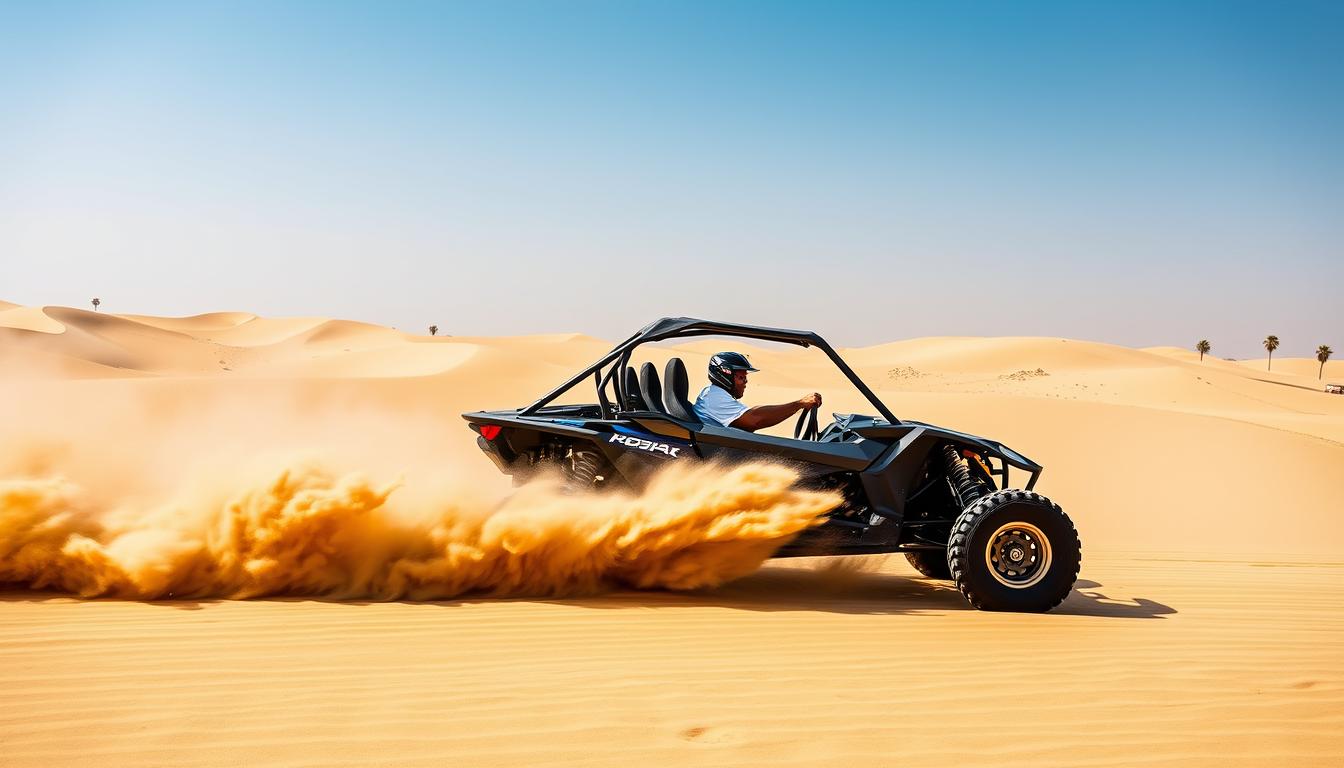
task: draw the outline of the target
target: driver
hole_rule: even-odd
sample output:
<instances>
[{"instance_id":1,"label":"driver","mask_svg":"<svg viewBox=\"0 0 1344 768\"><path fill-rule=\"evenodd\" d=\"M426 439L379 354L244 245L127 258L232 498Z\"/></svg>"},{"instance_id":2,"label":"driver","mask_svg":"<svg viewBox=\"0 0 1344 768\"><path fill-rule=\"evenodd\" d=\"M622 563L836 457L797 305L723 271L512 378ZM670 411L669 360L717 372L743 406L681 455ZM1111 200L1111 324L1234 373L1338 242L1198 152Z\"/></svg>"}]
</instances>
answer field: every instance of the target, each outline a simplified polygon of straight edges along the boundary
<instances>
[{"instance_id":1,"label":"driver","mask_svg":"<svg viewBox=\"0 0 1344 768\"><path fill-rule=\"evenodd\" d=\"M779 424L801 410L819 407L823 401L819 393L813 393L789 403L748 407L739 401L746 389L748 372L757 371L743 354L731 351L718 353L710 359L708 370L710 384L701 391L692 408L703 423L741 429L752 432Z\"/></svg>"}]
</instances>

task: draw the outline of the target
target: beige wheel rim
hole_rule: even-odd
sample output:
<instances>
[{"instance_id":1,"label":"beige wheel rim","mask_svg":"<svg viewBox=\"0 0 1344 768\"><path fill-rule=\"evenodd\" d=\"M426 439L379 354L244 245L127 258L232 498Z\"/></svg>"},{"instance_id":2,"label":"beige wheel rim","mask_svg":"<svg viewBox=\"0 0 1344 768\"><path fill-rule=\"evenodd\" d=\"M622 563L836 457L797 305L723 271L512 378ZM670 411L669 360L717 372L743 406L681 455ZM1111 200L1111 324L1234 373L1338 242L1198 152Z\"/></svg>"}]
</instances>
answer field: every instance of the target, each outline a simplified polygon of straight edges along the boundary
<instances>
[{"instance_id":1,"label":"beige wheel rim","mask_svg":"<svg viewBox=\"0 0 1344 768\"><path fill-rule=\"evenodd\" d=\"M1015 589L1024 589L1039 583L1049 571L1052 560L1050 541L1037 526L1022 522L1014 522L1000 526L990 537L986 545L985 560L989 572L1000 584Z\"/></svg>"}]
</instances>

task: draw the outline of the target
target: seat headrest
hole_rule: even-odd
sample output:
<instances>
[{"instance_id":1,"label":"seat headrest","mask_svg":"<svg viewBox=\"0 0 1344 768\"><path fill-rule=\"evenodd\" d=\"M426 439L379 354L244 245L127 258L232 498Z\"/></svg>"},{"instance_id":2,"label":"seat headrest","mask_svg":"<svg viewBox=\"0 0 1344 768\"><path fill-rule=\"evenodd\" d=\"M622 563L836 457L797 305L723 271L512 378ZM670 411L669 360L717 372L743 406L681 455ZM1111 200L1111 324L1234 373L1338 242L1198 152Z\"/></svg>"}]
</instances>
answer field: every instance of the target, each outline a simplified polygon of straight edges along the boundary
<instances>
[{"instance_id":1,"label":"seat headrest","mask_svg":"<svg viewBox=\"0 0 1344 768\"><path fill-rule=\"evenodd\" d=\"M638 376L633 366L626 366L625 373L624 389L626 396L626 402L624 405L626 410L647 410L648 408L640 392L640 386Z\"/></svg>"},{"instance_id":2,"label":"seat headrest","mask_svg":"<svg viewBox=\"0 0 1344 768\"><path fill-rule=\"evenodd\" d=\"M657 370L652 362L646 362L641 366L639 375L640 383L640 392L646 404L650 410L666 413L666 409L662 401L662 388Z\"/></svg>"},{"instance_id":3,"label":"seat headrest","mask_svg":"<svg viewBox=\"0 0 1344 768\"><path fill-rule=\"evenodd\" d=\"M689 383L688 375L684 363L680 358L673 357L667 363L664 373L664 382L665 390L670 390L683 400L688 397Z\"/></svg>"},{"instance_id":4,"label":"seat headrest","mask_svg":"<svg viewBox=\"0 0 1344 768\"><path fill-rule=\"evenodd\" d=\"M694 423L699 423L699 419L696 415L688 398L689 390L689 381L685 366L681 359L674 357L667 362L664 373L664 399L668 414L676 418Z\"/></svg>"}]
</instances>

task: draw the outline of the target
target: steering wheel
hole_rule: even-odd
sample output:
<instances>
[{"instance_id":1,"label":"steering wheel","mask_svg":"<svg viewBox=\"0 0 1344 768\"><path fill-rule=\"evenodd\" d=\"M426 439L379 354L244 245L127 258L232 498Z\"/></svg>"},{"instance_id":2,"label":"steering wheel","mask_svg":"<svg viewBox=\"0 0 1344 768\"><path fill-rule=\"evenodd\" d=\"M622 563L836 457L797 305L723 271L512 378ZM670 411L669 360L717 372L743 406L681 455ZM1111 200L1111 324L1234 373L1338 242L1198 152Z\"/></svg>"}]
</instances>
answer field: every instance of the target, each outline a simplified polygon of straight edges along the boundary
<instances>
[{"instance_id":1,"label":"steering wheel","mask_svg":"<svg viewBox=\"0 0 1344 768\"><path fill-rule=\"evenodd\" d=\"M795 425L794 434L794 439L799 439L809 441L816 441L819 436L817 413L819 406L815 406L801 412Z\"/></svg>"}]
</instances>

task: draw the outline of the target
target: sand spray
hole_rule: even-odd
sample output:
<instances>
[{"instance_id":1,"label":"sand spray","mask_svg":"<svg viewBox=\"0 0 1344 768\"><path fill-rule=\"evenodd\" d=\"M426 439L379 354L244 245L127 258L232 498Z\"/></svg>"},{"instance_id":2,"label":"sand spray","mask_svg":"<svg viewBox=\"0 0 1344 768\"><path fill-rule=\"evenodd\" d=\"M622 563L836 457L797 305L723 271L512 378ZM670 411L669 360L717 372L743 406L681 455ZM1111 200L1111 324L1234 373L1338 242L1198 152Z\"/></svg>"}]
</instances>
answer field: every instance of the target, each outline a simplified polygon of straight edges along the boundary
<instances>
[{"instance_id":1,"label":"sand spray","mask_svg":"<svg viewBox=\"0 0 1344 768\"><path fill-rule=\"evenodd\" d=\"M310 393L219 395L127 384L119 398L102 388L97 401L76 408L67 394L59 408L36 390L25 391L25 407L10 399L0 440L0 583L77 594L135 599L224 598L301 595L356 599L441 599L464 595L541 596L588 594L615 587L688 589L711 586L745 575L839 502L837 495L797 489L792 469L767 463L728 467L673 461L642 491L563 495L558 477L544 475L515 490L461 437L446 438L443 416L312 397Z\"/></svg>"}]
</instances>

